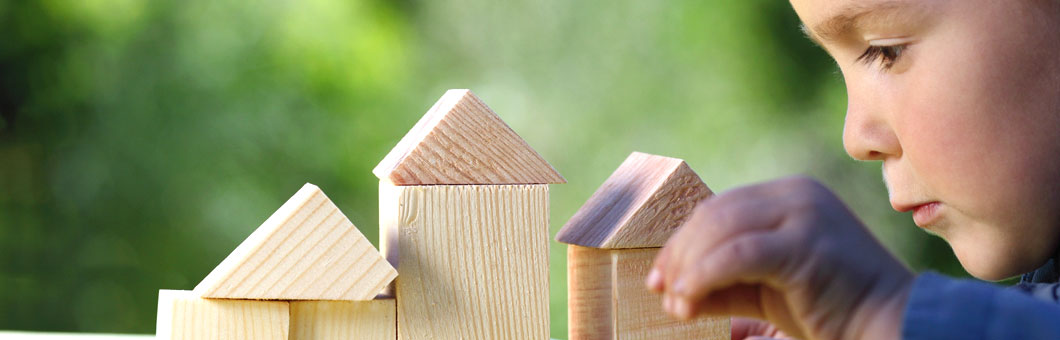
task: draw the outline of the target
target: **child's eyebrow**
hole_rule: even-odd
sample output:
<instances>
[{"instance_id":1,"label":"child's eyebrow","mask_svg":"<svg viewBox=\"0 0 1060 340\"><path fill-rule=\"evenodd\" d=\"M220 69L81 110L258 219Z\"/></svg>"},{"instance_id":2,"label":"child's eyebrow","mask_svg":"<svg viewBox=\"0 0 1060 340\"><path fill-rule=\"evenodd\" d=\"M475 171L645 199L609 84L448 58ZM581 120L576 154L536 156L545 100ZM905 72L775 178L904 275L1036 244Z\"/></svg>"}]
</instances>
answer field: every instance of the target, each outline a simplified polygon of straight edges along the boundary
<instances>
[{"instance_id":1,"label":"child's eyebrow","mask_svg":"<svg viewBox=\"0 0 1060 340\"><path fill-rule=\"evenodd\" d=\"M884 21L894 17L899 12L906 12L916 6L907 1L885 0L868 3L860 2L854 2L847 6L831 17L814 25L811 31L805 24L801 27L804 33L813 41L823 47L825 42L835 42L850 33L858 30L863 27L866 22L873 21Z\"/></svg>"},{"instance_id":2,"label":"child's eyebrow","mask_svg":"<svg viewBox=\"0 0 1060 340\"><path fill-rule=\"evenodd\" d=\"M799 27L801 32L810 40L819 47L823 49L827 50L824 45L815 35L805 24L800 24Z\"/></svg>"}]
</instances>

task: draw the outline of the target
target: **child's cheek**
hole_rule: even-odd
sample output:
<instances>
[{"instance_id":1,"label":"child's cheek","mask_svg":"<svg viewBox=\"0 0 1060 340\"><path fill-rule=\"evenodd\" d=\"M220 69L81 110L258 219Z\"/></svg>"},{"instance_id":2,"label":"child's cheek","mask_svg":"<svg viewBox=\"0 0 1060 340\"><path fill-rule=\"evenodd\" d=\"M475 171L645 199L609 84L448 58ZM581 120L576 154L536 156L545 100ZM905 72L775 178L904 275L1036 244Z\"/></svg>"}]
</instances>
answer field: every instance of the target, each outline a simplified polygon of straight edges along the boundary
<instances>
[{"instance_id":1,"label":"child's cheek","mask_svg":"<svg viewBox=\"0 0 1060 340\"><path fill-rule=\"evenodd\" d=\"M957 248L979 248L978 260L970 260L971 253L964 254L961 262L979 268L967 268L980 273L996 273L1026 268L1025 259L1014 259L1014 249L1022 248L1039 253L1056 245L1042 243L1042 239L1055 239L1056 231L1042 223L1057 219L1050 207L1055 206L1056 173L1060 173L1055 154L1060 150L1054 130L1058 125L1055 108L1051 111L1033 94L1042 92L1043 84L1035 84L1032 80L1041 76L1027 70L1025 65L1036 63L1035 57L1016 54L1022 44L1009 38L1015 33L1003 29L983 30L969 25L984 25L989 19L982 18L969 22L958 22L940 26L931 38L918 45L914 62L907 71L893 79L889 86L893 93L883 92L893 116L893 128L902 145L903 159L925 190L944 203L949 220L961 225L951 225L945 236ZM991 256L997 260L986 261Z\"/></svg>"}]
</instances>

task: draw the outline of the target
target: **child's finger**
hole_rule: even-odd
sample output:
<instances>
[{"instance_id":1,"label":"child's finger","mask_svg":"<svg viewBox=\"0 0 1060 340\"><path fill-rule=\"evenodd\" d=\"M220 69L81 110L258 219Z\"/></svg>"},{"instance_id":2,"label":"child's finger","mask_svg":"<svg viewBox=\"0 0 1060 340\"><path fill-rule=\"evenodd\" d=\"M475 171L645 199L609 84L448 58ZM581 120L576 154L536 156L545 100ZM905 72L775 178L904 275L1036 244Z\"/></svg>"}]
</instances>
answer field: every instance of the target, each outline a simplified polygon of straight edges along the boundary
<instances>
[{"instance_id":1,"label":"child's finger","mask_svg":"<svg viewBox=\"0 0 1060 340\"><path fill-rule=\"evenodd\" d=\"M732 286L717 290L711 293L705 298L691 304L691 314L695 316L702 315L726 315L760 319L764 319L764 313L761 308L761 303L762 293L760 285L748 284L739 284Z\"/></svg>"},{"instance_id":2,"label":"child's finger","mask_svg":"<svg viewBox=\"0 0 1060 340\"><path fill-rule=\"evenodd\" d=\"M798 178L790 178L767 183L739 188L715 196L698 204L678 232L674 234L660 252L646 281L648 288L658 292L665 291L689 264L699 260L704 254L729 238L737 236L745 232L776 229L786 218L790 209L792 192L805 184L805 180Z\"/></svg>"},{"instance_id":3,"label":"child's finger","mask_svg":"<svg viewBox=\"0 0 1060 340\"><path fill-rule=\"evenodd\" d=\"M665 288L663 276L661 268L665 266L666 260L666 254L668 253L665 248L660 251L653 263L653 266L649 274L646 279L645 283L648 289L655 292L662 292Z\"/></svg>"},{"instance_id":4,"label":"child's finger","mask_svg":"<svg viewBox=\"0 0 1060 340\"><path fill-rule=\"evenodd\" d=\"M671 236L654 260L650 271L646 280L646 284L651 291L658 292L663 292L666 288L665 284L666 268L669 267L671 255L678 246L675 245L678 239ZM704 203L700 202L695 209L697 209ZM681 234L680 230L674 235Z\"/></svg>"},{"instance_id":5,"label":"child's finger","mask_svg":"<svg viewBox=\"0 0 1060 340\"><path fill-rule=\"evenodd\" d=\"M785 210L780 208L782 203L765 188L753 190L741 190L730 196L723 195L699 205L680 231L672 236L664 250L668 252L665 263L661 268L665 289L670 290L679 276L709 253L730 239L739 237L744 234L773 230L783 221ZM764 192L757 197L752 194L760 191Z\"/></svg>"},{"instance_id":6,"label":"child's finger","mask_svg":"<svg viewBox=\"0 0 1060 340\"><path fill-rule=\"evenodd\" d=\"M646 284L649 289L656 292L663 292L666 288L667 269L671 266L671 255L676 251L674 250L683 248L680 241L686 238L685 234L689 233L692 230L686 230L692 220L696 220L698 215L704 208L706 201L698 203L693 209L693 212L685 222L681 229L669 238L653 262L652 268L646 280Z\"/></svg>"},{"instance_id":7,"label":"child's finger","mask_svg":"<svg viewBox=\"0 0 1060 340\"><path fill-rule=\"evenodd\" d=\"M731 326L731 340L738 340L756 339L763 336L767 339L793 339L785 333L781 331L774 325L768 322L757 319L737 317L732 317L730 322Z\"/></svg>"},{"instance_id":8,"label":"child's finger","mask_svg":"<svg viewBox=\"0 0 1060 340\"><path fill-rule=\"evenodd\" d=\"M755 232L744 234L723 243L698 261L685 268L677 280L668 288L668 292L676 298L675 306L691 305L709 295L712 291L739 283L768 283L774 275L781 269L789 255L789 243L781 232ZM678 316L687 318L694 315L691 310L676 311Z\"/></svg>"},{"instance_id":9,"label":"child's finger","mask_svg":"<svg viewBox=\"0 0 1060 340\"><path fill-rule=\"evenodd\" d=\"M770 325L766 322L758 319L745 318L741 317L732 317L730 320L731 329L730 334L732 340L742 340L749 337L766 335L769 330Z\"/></svg>"},{"instance_id":10,"label":"child's finger","mask_svg":"<svg viewBox=\"0 0 1060 340\"><path fill-rule=\"evenodd\" d=\"M797 336L801 334L797 321L790 316L794 315L787 308L787 304L781 292L760 284L739 284L717 290L701 300L693 304L693 315L725 315L732 316L732 330L733 338L740 339L750 336L761 335L784 338L789 334ZM766 304L780 309L775 309L768 313L763 309ZM773 317L769 322L763 321L768 316Z\"/></svg>"}]
</instances>

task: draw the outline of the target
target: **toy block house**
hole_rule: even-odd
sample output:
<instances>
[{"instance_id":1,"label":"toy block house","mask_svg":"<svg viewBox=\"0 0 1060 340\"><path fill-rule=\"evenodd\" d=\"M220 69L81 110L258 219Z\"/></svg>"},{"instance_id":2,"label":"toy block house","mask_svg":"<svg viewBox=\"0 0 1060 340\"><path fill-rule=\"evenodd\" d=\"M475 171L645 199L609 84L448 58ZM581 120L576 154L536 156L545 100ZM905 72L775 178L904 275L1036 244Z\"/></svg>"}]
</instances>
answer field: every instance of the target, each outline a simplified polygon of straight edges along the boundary
<instances>
[{"instance_id":1,"label":"toy block house","mask_svg":"<svg viewBox=\"0 0 1060 340\"><path fill-rule=\"evenodd\" d=\"M622 164L572 217L556 236L557 241L568 244L569 340L602 339L730 339L729 318L701 318L689 321L680 321L670 318L662 309L660 296L648 290L644 283L656 255L672 233L678 229L698 202L712 195L711 191L685 162L679 159L634 152Z\"/></svg>"},{"instance_id":2,"label":"toy block house","mask_svg":"<svg viewBox=\"0 0 1060 340\"><path fill-rule=\"evenodd\" d=\"M160 339L394 339L396 335L396 302L392 299L375 297L398 275L396 271L319 188L307 183L261 225L191 291L160 291L157 335Z\"/></svg>"},{"instance_id":3,"label":"toy block house","mask_svg":"<svg viewBox=\"0 0 1060 340\"><path fill-rule=\"evenodd\" d=\"M373 171L380 179L380 248L400 273L393 288L397 301L398 339L547 339L549 334L549 184L564 183L564 178L478 98L468 90L448 90Z\"/></svg>"}]
</instances>

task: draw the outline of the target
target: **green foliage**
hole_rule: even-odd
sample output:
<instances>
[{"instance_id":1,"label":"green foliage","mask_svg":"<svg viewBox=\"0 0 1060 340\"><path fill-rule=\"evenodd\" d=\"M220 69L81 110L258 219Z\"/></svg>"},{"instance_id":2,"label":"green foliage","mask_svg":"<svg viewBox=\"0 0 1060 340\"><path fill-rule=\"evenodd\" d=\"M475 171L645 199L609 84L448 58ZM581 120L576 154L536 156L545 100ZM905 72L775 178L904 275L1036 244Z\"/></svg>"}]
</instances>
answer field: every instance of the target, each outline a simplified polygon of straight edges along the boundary
<instances>
[{"instance_id":1,"label":"green foliage","mask_svg":"<svg viewBox=\"0 0 1060 340\"><path fill-rule=\"evenodd\" d=\"M157 289L189 289L306 181L320 185L372 241L377 238L376 180L369 171L446 88L471 88L568 178L570 184L553 186L553 234L631 150L685 158L716 191L799 172L816 176L834 188L877 232L880 238L914 267L961 273L944 243L915 229L907 216L890 212L877 164L855 164L843 154L840 137L845 102L842 82L828 57L800 35L797 19L785 1L497 1L473 0L406 2L358 0L245 3L236 1L48 0L0 2L0 141L0 288L0 329L153 333ZM552 335L566 338L565 246L552 244Z\"/></svg>"}]
</instances>

